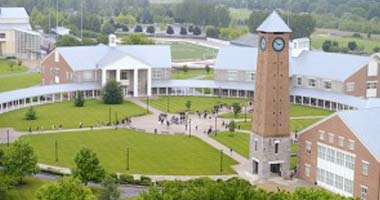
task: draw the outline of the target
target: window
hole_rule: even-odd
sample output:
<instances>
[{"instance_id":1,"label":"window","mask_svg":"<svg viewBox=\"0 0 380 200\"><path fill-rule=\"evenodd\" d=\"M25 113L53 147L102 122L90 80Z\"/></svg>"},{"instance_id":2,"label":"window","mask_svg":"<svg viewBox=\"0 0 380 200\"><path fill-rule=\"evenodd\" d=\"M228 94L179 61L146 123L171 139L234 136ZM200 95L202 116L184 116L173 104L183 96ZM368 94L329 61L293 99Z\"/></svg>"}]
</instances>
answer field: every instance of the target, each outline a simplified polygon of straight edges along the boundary
<instances>
[{"instance_id":1,"label":"window","mask_svg":"<svg viewBox=\"0 0 380 200\"><path fill-rule=\"evenodd\" d=\"M366 89L377 89L377 81L367 81L366 85Z\"/></svg>"},{"instance_id":2,"label":"window","mask_svg":"<svg viewBox=\"0 0 380 200\"><path fill-rule=\"evenodd\" d=\"M334 163L335 161L335 150L328 148L327 149L326 160Z\"/></svg>"},{"instance_id":3,"label":"window","mask_svg":"<svg viewBox=\"0 0 380 200\"><path fill-rule=\"evenodd\" d=\"M277 154L278 154L279 150L279 145L280 141L276 140L275 143L274 153Z\"/></svg>"},{"instance_id":4,"label":"window","mask_svg":"<svg viewBox=\"0 0 380 200\"><path fill-rule=\"evenodd\" d=\"M343 184L344 180L343 182L344 178L342 176L336 175L335 176L335 187L339 189L343 189Z\"/></svg>"},{"instance_id":5,"label":"window","mask_svg":"<svg viewBox=\"0 0 380 200\"><path fill-rule=\"evenodd\" d=\"M247 78L246 76L247 81L254 81L255 79L255 73L253 72L247 72L246 74Z\"/></svg>"},{"instance_id":6,"label":"window","mask_svg":"<svg viewBox=\"0 0 380 200\"><path fill-rule=\"evenodd\" d=\"M310 170L311 166L309 164L305 164L305 175L306 177L310 177Z\"/></svg>"},{"instance_id":7,"label":"window","mask_svg":"<svg viewBox=\"0 0 380 200\"><path fill-rule=\"evenodd\" d=\"M319 139L322 141L326 140L325 139L325 132L321 130L319 130L320 136L319 134Z\"/></svg>"},{"instance_id":8,"label":"window","mask_svg":"<svg viewBox=\"0 0 380 200\"><path fill-rule=\"evenodd\" d=\"M159 80L157 79L161 79L161 71L159 70L152 70L152 79Z\"/></svg>"},{"instance_id":9,"label":"window","mask_svg":"<svg viewBox=\"0 0 380 200\"><path fill-rule=\"evenodd\" d=\"M378 74L378 63L375 59L373 60L368 64L368 68L367 75L370 76L377 76Z\"/></svg>"},{"instance_id":10,"label":"window","mask_svg":"<svg viewBox=\"0 0 380 200\"><path fill-rule=\"evenodd\" d=\"M297 85L300 86L303 84L303 80L302 77L297 77Z\"/></svg>"},{"instance_id":11,"label":"window","mask_svg":"<svg viewBox=\"0 0 380 200\"><path fill-rule=\"evenodd\" d=\"M83 80L85 81L89 81L93 79L93 75L91 71L85 71L87 72L83 72Z\"/></svg>"},{"instance_id":12,"label":"window","mask_svg":"<svg viewBox=\"0 0 380 200\"><path fill-rule=\"evenodd\" d=\"M128 80L128 71L121 71L120 78L120 80Z\"/></svg>"},{"instance_id":13,"label":"window","mask_svg":"<svg viewBox=\"0 0 380 200\"><path fill-rule=\"evenodd\" d=\"M335 175L333 173L326 171L326 183L329 185L334 186L334 177Z\"/></svg>"},{"instance_id":14,"label":"window","mask_svg":"<svg viewBox=\"0 0 380 200\"><path fill-rule=\"evenodd\" d=\"M360 192L361 190L360 195L360 199L363 200L367 200L368 187L361 185L361 187Z\"/></svg>"},{"instance_id":15,"label":"window","mask_svg":"<svg viewBox=\"0 0 380 200\"><path fill-rule=\"evenodd\" d=\"M255 139L254 142L254 148L256 152L258 149L258 139Z\"/></svg>"},{"instance_id":16,"label":"window","mask_svg":"<svg viewBox=\"0 0 380 200\"><path fill-rule=\"evenodd\" d=\"M362 163L362 175L367 176L368 176L369 166L369 162L363 160Z\"/></svg>"},{"instance_id":17,"label":"window","mask_svg":"<svg viewBox=\"0 0 380 200\"><path fill-rule=\"evenodd\" d=\"M351 140L348 140L348 146L349 150L354 151L355 147L355 141Z\"/></svg>"},{"instance_id":18,"label":"window","mask_svg":"<svg viewBox=\"0 0 380 200\"><path fill-rule=\"evenodd\" d=\"M352 181L348 179L344 179L344 190L348 193L352 194L353 192L353 181Z\"/></svg>"},{"instance_id":19,"label":"window","mask_svg":"<svg viewBox=\"0 0 380 200\"><path fill-rule=\"evenodd\" d=\"M308 86L311 87L316 87L316 80L314 79L309 79L308 82Z\"/></svg>"},{"instance_id":20,"label":"window","mask_svg":"<svg viewBox=\"0 0 380 200\"><path fill-rule=\"evenodd\" d=\"M326 148L323 146L318 145L318 158L320 158L324 160L326 159Z\"/></svg>"},{"instance_id":21,"label":"window","mask_svg":"<svg viewBox=\"0 0 380 200\"><path fill-rule=\"evenodd\" d=\"M0 38L2 39L6 38L6 34L4 33L0 33Z\"/></svg>"},{"instance_id":22,"label":"window","mask_svg":"<svg viewBox=\"0 0 380 200\"><path fill-rule=\"evenodd\" d=\"M329 136L328 141L330 142L328 143L332 143L330 144L334 143L334 134L330 133L328 134Z\"/></svg>"},{"instance_id":23,"label":"window","mask_svg":"<svg viewBox=\"0 0 380 200\"><path fill-rule=\"evenodd\" d=\"M344 166L345 164L344 160L345 154L343 152L337 151L336 154L336 163L339 165Z\"/></svg>"},{"instance_id":24,"label":"window","mask_svg":"<svg viewBox=\"0 0 380 200\"><path fill-rule=\"evenodd\" d=\"M312 148L312 143L308 141L306 141L306 150L307 154L311 154Z\"/></svg>"},{"instance_id":25,"label":"window","mask_svg":"<svg viewBox=\"0 0 380 200\"><path fill-rule=\"evenodd\" d=\"M326 171L322 169L318 168L318 173L317 177L318 181L323 182L327 181L326 180Z\"/></svg>"},{"instance_id":26,"label":"window","mask_svg":"<svg viewBox=\"0 0 380 200\"><path fill-rule=\"evenodd\" d=\"M324 88L327 89L331 89L332 87L332 82L330 81L324 81Z\"/></svg>"},{"instance_id":27,"label":"window","mask_svg":"<svg viewBox=\"0 0 380 200\"><path fill-rule=\"evenodd\" d=\"M346 83L346 92L353 92L355 89L355 83L353 82L348 82L350 83Z\"/></svg>"},{"instance_id":28,"label":"window","mask_svg":"<svg viewBox=\"0 0 380 200\"><path fill-rule=\"evenodd\" d=\"M338 139L338 144L340 147L344 147L344 137L339 136Z\"/></svg>"},{"instance_id":29,"label":"window","mask_svg":"<svg viewBox=\"0 0 380 200\"><path fill-rule=\"evenodd\" d=\"M345 164L347 168L354 170L355 163L355 159L354 157L350 155L346 155Z\"/></svg>"},{"instance_id":30,"label":"window","mask_svg":"<svg viewBox=\"0 0 380 200\"><path fill-rule=\"evenodd\" d=\"M237 81L238 77L238 72L236 71L228 71L228 80L231 81Z\"/></svg>"}]
</instances>

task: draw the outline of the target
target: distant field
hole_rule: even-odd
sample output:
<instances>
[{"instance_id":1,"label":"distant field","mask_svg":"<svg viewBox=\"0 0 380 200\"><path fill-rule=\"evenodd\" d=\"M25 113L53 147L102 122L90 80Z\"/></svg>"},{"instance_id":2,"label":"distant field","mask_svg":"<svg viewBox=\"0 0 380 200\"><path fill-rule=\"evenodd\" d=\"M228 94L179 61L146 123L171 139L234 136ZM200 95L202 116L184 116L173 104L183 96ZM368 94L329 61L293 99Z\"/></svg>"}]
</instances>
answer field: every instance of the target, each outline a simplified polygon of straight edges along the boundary
<instances>
[{"instance_id":1,"label":"distant field","mask_svg":"<svg viewBox=\"0 0 380 200\"><path fill-rule=\"evenodd\" d=\"M360 49L362 49L368 53L368 54L372 54L375 47L379 47L380 49L380 40L378 39L359 38L347 37L332 36L322 35L313 34L311 37L311 44L313 48L318 49L322 49L322 45L325 40L329 40L338 42L340 47L347 47L347 44L352 41L355 41Z\"/></svg>"},{"instance_id":2,"label":"distant field","mask_svg":"<svg viewBox=\"0 0 380 200\"><path fill-rule=\"evenodd\" d=\"M185 72L180 68L179 68L175 70L172 70L171 75L171 79L175 79L179 80L184 79L190 79L199 76L206 76L203 78L212 78L212 80L214 75L214 71L212 68L209 73L204 69L190 69L189 71Z\"/></svg>"},{"instance_id":3,"label":"distant field","mask_svg":"<svg viewBox=\"0 0 380 200\"><path fill-rule=\"evenodd\" d=\"M41 83L41 78L40 74L36 73L29 73L27 74L17 74L5 77L0 77L0 92L2 92L19 89L25 88L37 85Z\"/></svg>"},{"instance_id":4,"label":"distant field","mask_svg":"<svg viewBox=\"0 0 380 200\"><path fill-rule=\"evenodd\" d=\"M230 15L233 20L236 19L236 20L239 19L244 20L248 19L250 15L252 12L252 11L248 9L244 9L230 8L229 11L230 11Z\"/></svg>"},{"instance_id":5,"label":"distant field","mask_svg":"<svg viewBox=\"0 0 380 200\"><path fill-rule=\"evenodd\" d=\"M198 45L182 42L175 42L171 44L171 49L172 57L173 61L177 62L186 61L197 60L208 59L212 59L216 58L217 50L215 49L210 48Z\"/></svg>"},{"instance_id":6,"label":"distant field","mask_svg":"<svg viewBox=\"0 0 380 200\"><path fill-rule=\"evenodd\" d=\"M21 65L22 66L16 65L18 64L14 61L10 60L4 60L0 59L0 75L16 73L23 72L27 71L27 68Z\"/></svg>"}]
</instances>

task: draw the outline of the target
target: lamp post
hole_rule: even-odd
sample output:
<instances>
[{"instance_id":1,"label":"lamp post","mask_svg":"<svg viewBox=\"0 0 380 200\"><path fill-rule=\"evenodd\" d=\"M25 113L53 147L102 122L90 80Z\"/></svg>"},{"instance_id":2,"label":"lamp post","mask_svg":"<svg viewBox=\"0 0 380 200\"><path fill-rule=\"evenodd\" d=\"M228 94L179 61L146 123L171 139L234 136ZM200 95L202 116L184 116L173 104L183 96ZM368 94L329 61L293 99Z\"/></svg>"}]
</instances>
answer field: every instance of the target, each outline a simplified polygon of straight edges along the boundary
<instances>
[{"instance_id":1,"label":"lamp post","mask_svg":"<svg viewBox=\"0 0 380 200\"><path fill-rule=\"evenodd\" d=\"M55 162L58 162L59 158L58 160L58 143L56 139L55 142Z\"/></svg>"},{"instance_id":2,"label":"lamp post","mask_svg":"<svg viewBox=\"0 0 380 200\"><path fill-rule=\"evenodd\" d=\"M118 129L118 112L115 112L115 129Z\"/></svg>"},{"instance_id":3,"label":"lamp post","mask_svg":"<svg viewBox=\"0 0 380 200\"><path fill-rule=\"evenodd\" d=\"M109 125L111 125L111 107L109 107Z\"/></svg>"},{"instance_id":4,"label":"lamp post","mask_svg":"<svg viewBox=\"0 0 380 200\"><path fill-rule=\"evenodd\" d=\"M220 172L223 172L223 151L221 148L220 153Z\"/></svg>"},{"instance_id":5,"label":"lamp post","mask_svg":"<svg viewBox=\"0 0 380 200\"><path fill-rule=\"evenodd\" d=\"M129 170L129 147L127 147L126 150L126 170Z\"/></svg>"},{"instance_id":6,"label":"lamp post","mask_svg":"<svg viewBox=\"0 0 380 200\"><path fill-rule=\"evenodd\" d=\"M10 144L10 134L8 129L7 131L7 145L9 148Z\"/></svg>"},{"instance_id":7,"label":"lamp post","mask_svg":"<svg viewBox=\"0 0 380 200\"><path fill-rule=\"evenodd\" d=\"M170 110L170 97L168 94L167 99L167 111L169 114Z\"/></svg>"},{"instance_id":8,"label":"lamp post","mask_svg":"<svg viewBox=\"0 0 380 200\"><path fill-rule=\"evenodd\" d=\"M247 122L247 102L245 102L245 122Z\"/></svg>"},{"instance_id":9,"label":"lamp post","mask_svg":"<svg viewBox=\"0 0 380 200\"><path fill-rule=\"evenodd\" d=\"M215 136L217 136L217 130L218 132L217 128L218 130L217 124L218 126L217 122L218 114L218 110L217 108L216 110L214 106L214 112L215 124Z\"/></svg>"},{"instance_id":10,"label":"lamp post","mask_svg":"<svg viewBox=\"0 0 380 200\"><path fill-rule=\"evenodd\" d=\"M189 137L191 137L191 119L189 119Z\"/></svg>"},{"instance_id":11,"label":"lamp post","mask_svg":"<svg viewBox=\"0 0 380 200\"><path fill-rule=\"evenodd\" d=\"M149 112L149 96L148 95L146 96L147 100L147 106L146 111L148 115Z\"/></svg>"}]
</instances>

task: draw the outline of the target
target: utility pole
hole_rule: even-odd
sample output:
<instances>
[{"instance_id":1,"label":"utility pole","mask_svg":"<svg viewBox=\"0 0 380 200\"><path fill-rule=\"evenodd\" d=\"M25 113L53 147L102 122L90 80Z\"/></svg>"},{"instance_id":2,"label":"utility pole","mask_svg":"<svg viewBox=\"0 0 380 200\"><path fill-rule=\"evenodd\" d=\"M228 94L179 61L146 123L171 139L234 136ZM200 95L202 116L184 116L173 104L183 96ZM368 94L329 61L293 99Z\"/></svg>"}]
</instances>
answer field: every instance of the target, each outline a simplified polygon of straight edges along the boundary
<instances>
[{"instance_id":1,"label":"utility pole","mask_svg":"<svg viewBox=\"0 0 380 200\"><path fill-rule=\"evenodd\" d=\"M147 109L146 107L147 111L146 109L148 115L149 111L149 96L147 94Z\"/></svg>"},{"instance_id":2,"label":"utility pole","mask_svg":"<svg viewBox=\"0 0 380 200\"><path fill-rule=\"evenodd\" d=\"M56 139L55 142L55 160L57 163L59 159L58 158L58 143Z\"/></svg>"},{"instance_id":3,"label":"utility pole","mask_svg":"<svg viewBox=\"0 0 380 200\"><path fill-rule=\"evenodd\" d=\"M223 170L223 151L221 148L220 153L220 171L222 174Z\"/></svg>"},{"instance_id":4,"label":"utility pole","mask_svg":"<svg viewBox=\"0 0 380 200\"><path fill-rule=\"evenodd\" d=\"M111 107L109 107L109 125L111 125Z\"/></svg>"},{"instance_id":5,"label":"utility pole","mask_svg":"<svg viewBox=\"0 0 380 200\"><path fill-rule=\"evenodd\" d=\"M167 111L169 114L170 110L170 96L168 96L167 99Z\"/></svg>"},{"instance_id":6,"label":"utility pole","mask_svg":"<svg viewBox=\"0 0 380 200\"><path fill-rule=\"evenodd\" d=\"M247 102L245 102L245 122L247 122Z\"/></svg>"},{"instance_id":7,"label":"utility pole","mask_svg":"<svg viewBox=\"0 0 380 200\"><path fill-rule=\"evenodd\" d=\"M10 144L10 135L9 137L10 134L8 129L7 131L7 145L9 148Z\"/></svg>"},{"instance_id":8,"label":"utility pole","mask_svg":"<svg viewBox=\"0 0 380 200\"><path fill-rule=\"evenodd\" d=\"M126 170L129 170L129 147L127 147L126 150Z\"/></svg>"},{"instance_id":9,"label":"utility pole","mask_svg":"<svg viewBox=\"0 0 380 200\"><path fill-rule=\"evenodd\" d=\"M191 119L189 119L189 137L191 137Z\"/></svg>"}]
</instances>

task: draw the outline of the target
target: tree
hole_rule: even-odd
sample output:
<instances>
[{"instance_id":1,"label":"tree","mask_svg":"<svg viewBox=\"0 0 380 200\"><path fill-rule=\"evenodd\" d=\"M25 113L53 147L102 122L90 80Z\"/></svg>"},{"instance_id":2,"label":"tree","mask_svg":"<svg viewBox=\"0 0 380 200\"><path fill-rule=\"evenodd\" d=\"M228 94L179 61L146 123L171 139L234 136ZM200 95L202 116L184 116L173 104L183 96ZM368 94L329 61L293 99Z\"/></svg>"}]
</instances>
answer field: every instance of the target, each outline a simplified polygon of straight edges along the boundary
<instances>
[{"instance_id":1,"label":"tree","mask_svg":"<svg viewBox=\"0 0 380 200\"><path fill-rule=\"evenodd\" d=\"M92 152L89 148L82 147L80 150L76 155L74 159L75 165L76 163L76 167L74 170L74 176L78 178L81 182L87 185L89 181L100 182L102 181L105 175L105 172L98 159L96 153Z\"/></svg>"},{"instance_id":2,"label":"tree","mask_svg":"<svg viewBox=\"0 0 380 200\"><path fill-rule=\"evenodd\" d=\"M229 131L231 132L235 132L236 126L235 120L234 122L233 120L229 122L231 123L228 124Z\"/></svg>"},{"instance_id":3,"label":"tree","mask_svg":"<svg viewBox=\"0 0 380 200\"><path fill-rule=\"evenodd\" d=\"M141 25L137 25L134 30L134 32L139 33L143 32L143 29Z\"/></svg>"},{"instance_id":4,"label":"tree","mask_svg":"<svg viewBox=\"0 0 380 200\"><path fill-rule=\"evenodd\" d=\"M136 24L136 18L134 16L130 15L120 15L115 18L115 22L118 22L116 23L127 25L125 24L132 25Z\"/></svg>"},{"instance_id":5,"label":"tree","mask_svg":"<svg viewBox=\"0 0 380 200\"><path fill-rule=\"evenodd\" d=\"M376 47L372 50L376 53L380 52L380 47Z\"/></svg>"},{"instance_id":6,"label":"tree","mask_svg":"<svg viewBox=\"0 0 380 200\"><path fill-rule=\"evenodd\" d=\"M187 31L186 28L182 27L181 26L180 33L182 35L187 35Z\"/></svg>"},{"instance_id":7,"label":"tree","mask_svg":"<svg viewBox=\"0 0 380 200\"><path fill-rule=\"evenodd\" d=\"M206 64L205 69L208 75L210 73L211 69L209 65L207 65Z\"/></svg>"},{"instance_id":8,"label":"tree","mask_svg":"<svg viewBox=\"0 0 380 200\"><path fill-rule=\"evenodd\" d=\"M134 33L136 34L131 34L122 38L121 41L122 44L127 45L149 45L154 44L154 42L153 40L149 38L145 35L141 33Z\"/></svg>"},{"instance_id":9,"label":"tree","mask_svg":"<svg viewBox=\"0 0 380 200\"><path fill-rule=\"evenodd\" d=\"M242 108L241 107L240 103L236 102L234 103L232 103L231 107L232 107L234 114L235 117L240 113Z\"/></svg>"},{"instance_id":10,"label":"tree","mask_svg":"<svg viewBox=\"0 0 380 200\"><path fill-rule=\"evenodd\" d=\"M106 45L109 43L109 39L107 35L101 34L103 35L99 35L96 39L99 44L102 43L102 44L106 44Z\"/></svg>"},{"instance_id":11,"label":"tree","mask_svg":"<svg viewBox=\"0 0 380 200\"><path fill-rule=\"evenodd\" d=\"M190 109L192 104L190 100L188 100L185 104L186 107L189 112Z\"/></svg>"},{"instance_id":12,"label":"tree","mask_svg":"<svg viewBox=\"0 0 380 200\"><path fill-rule=\"evenodd\" d=\"M114 27L110 22L111 21L107 21L103 23L101 27L101 29L102 33L107 34L107 35L115 32L115 28Z\"/></svg>"},{"instance_id":13,"label":"tree","mask_svg":"<svg viewBox=\"0 0 380 200\"><path fill-rule=\"evenodd\" d=\"M347 47L352 51L354 51L357 47L357 45L355 41L352 41L348 43Z\"/></svg>"},{"instance_id":14,"label":"tree","mask_svg":"<svg viewBox=\"0 0 380 200\"><path fill-rule=\"evenodd\" d=\"M85 103L85 101L84 97L83 92L79 92L78 90L77 95L74 101L74 105L77 107L83 107Z\"/></svg>"},{"instance_id":15,"label":"tree","mask_svg":"<svg viewBox=\"0 0 380 200\"><path fill-rule=\"evenodd\" d=\"M191 24L188 29L188 32L191 33L194 31L194 28Z\"/></svg>"},{"instance_id":16,"label":"tree","mask_svg":"<svg viewBox=\"0 0 380 200\"><path fill-rule=\"evenodd\" d=\"M66 35L62 37L57 40L56 45L57 47L68 46L80 46L81 44L81 43L78 39L74 37L69 35Z\"/></svg>"},{"instance_id":17,"label":"tree","mask_svg":"<svg viewBox=\"0 0 380 200\"><path fill-rule=\"evenodd\" d=\"M38 200L96 200L97 198L92 192L90 188L85 186L81 186L80 182L72 177L65 177L56 182L48 183L44 185L37 191L37 195L36 195Z\"/></svg>"},{"instance_id":18,"label":"tree","mask_svg":"<svg viewBox=\"0 0 380 200\"><path fill-rule=\"evenodd\" d=\"M25 114L25 119L30 121L31 120L36 120L37 118L36 112L32 106L30 106Z\"/></svg>"},{"instance_id":19,"label":"tree","mask_svg":"<svg viewBox=\"0 0 380 200\"><path fill-rule=\"evenodd\" d=\"M166 33L170 35L174 34L174 30L173 30L172 26L168 26L166 32Z\"/></svg>"},{"instance_id":20,"label":"tree","mask_svg":"<svg viewBox=\"0 0 380 200\"><path fill-rule=\"evenodd\" d=\"M189 69L187 65L184 65L182 68L183 72L186 73L190 70Z\"/></svg>"},{"instance_id":21,"label":"tree","mask_svg":"<svg viewBox=\"0 0 380 200\"><path fill-rule=\"evenodd\" d=\"M201 30L197 25L194 29L193 34L196 35L201 35L202 31Z\"/></svg>"},{"instance_id":22,"label":"tree","mask_svg":"<svg viewBox=\"0 0 380 200\"><path fill-rule=\"evenodd\" d=\"M120 84L115 81L109 81L105 86L103 89L103 100L105 104L121 104L123 101L123 97L122 90Z\"/></svg>"},{"instance_id":23,"label":"tree","mask_svg":"<svg viewBox=\"0 0 380 200\"><path fill-rule=\"evenodd\" d=\"M256 33L256 30L261 23L268 17L269 13L265 11L253 11L250 15L248 20L247 22L248 28L249 26L249 31L252 33Z\"/></svg>"},{"instance_id":24,"label":"tree","mask_svg":"<svg viewBox=\"0 0 380 200\"><path fill-rule=\"evenodd\" d=\"M37 158L31 145L22 141L23 140L17 140L17 141L13 143L6 155L4 161L4 172L8 175L15 177L18 181L18 184L22 182L24 177L32 175L38 172L37 162Z\"/></svg>"},{"instance_id":25,"label":"tree","mask_svg":"<svg viewBox=\"0 0 380 200\"><path fill-rule=\"evenodd\" d=\"M151 25L152 26L148 26L146 30L147 33L154 34L155 32L155 27Z\"/></svg>"},{"instance_id":26,"label":"tree","mask_svg":"<svg viewBox=\"0 0 380 200\"><path fill-rule=\"evenodd\" d=\"M208 27L206 31L206 36L208 37L215 38L219 38L220 33L220 29L216 27Z\"/></svg>"},{"instance_id":27,"label":"tree","mask_svg":"<svg viewBox=\"0 0 380 200\"><path fill-rule=\"evenodd\" d=\"M1 197L6 195L4 194L11 189L12 189L12 187L15 183L15 182L14 178L10 176L0 172L0 195L0 199L2 199Z\"/></svg>"},{"instance_id":28,"label":"tree","mask_svg":"<svg viewBox=\"0 0 380 200\"><path fill-rule=\"evenodd\" d=\"M104 189L104 191L99 198L99 200L118 200L120 197L120 191L118 190L118 186L119 186L117 178L110 176L106 176L102 183L102 185Z\"/></svg>"}]
</instances>

